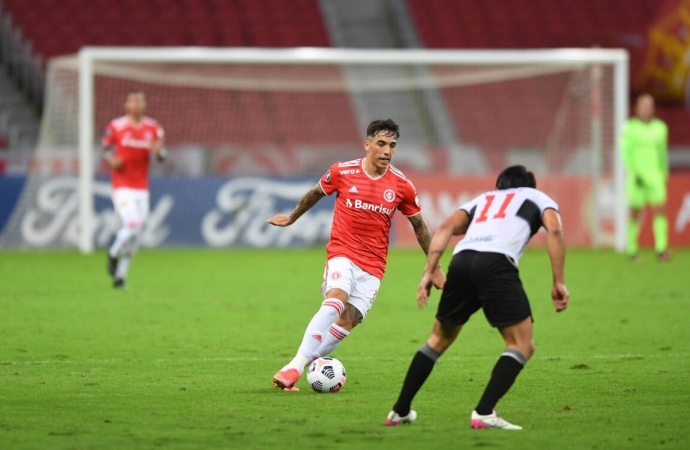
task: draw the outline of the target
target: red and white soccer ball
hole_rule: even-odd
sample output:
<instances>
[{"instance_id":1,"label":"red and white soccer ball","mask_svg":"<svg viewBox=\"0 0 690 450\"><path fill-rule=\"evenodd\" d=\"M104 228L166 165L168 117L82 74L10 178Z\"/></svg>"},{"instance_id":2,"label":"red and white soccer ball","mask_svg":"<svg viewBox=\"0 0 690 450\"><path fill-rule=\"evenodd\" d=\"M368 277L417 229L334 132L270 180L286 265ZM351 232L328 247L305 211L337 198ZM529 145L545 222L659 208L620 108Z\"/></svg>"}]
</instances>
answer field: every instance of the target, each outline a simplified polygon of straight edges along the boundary
<instances>
[{"instance_id":1,"label":"red and white soccer ball","mask_svg":"<svg viewBox=\"0 0 690 450\"><path fill-rule=\"evenodd\" d=\"M346 371L342 363L337 359L329 357L322 357L313 361L309 367L307 373L307 379L309 384L313 390L319 393L336 393L342 389L346 381Z\"/></svg>"}]
</instances>

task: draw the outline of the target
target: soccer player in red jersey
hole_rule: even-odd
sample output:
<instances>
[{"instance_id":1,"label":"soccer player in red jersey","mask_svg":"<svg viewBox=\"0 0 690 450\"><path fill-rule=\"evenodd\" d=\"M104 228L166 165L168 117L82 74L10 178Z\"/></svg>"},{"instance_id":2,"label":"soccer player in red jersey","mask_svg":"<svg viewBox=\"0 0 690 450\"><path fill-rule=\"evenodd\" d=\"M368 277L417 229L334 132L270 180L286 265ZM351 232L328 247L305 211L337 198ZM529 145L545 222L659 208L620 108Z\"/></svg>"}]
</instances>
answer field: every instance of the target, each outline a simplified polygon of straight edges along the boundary
<instances>
[{"instance_id":1,"label":"soccer player in red jersey","mask_svg":"<svg viewBox=\"0 0 690 450\"><path fill-rule=\"evenodd\" d=\"M330 354L356 325L362 321L373 304L385 270L392 216L397 209L410 220L420 246L427 253L432 237L422 215L414 186L401 172L390 164L399 138L399 126L391 119L374 121L369 124L364 147L366 154L364 158L333 164L321 178L318 184L304 195L290 215L278 214L266 222L281 227L289 226L326 195L336 194L331 236L327 248L327 259L322 290L325 300L308 325L296 356L274 376L273 383L275 387L286 390L298 390L295 386L306 366L316 358ZM445 275L438 265L433 272L433 285L440 290L445 282Z\"/></svg>"},{"instance_id":2,"label":"soccer player in red jersey","mask_svg":"<svg viewBox=\"0 0 690 450\"><path fill-rule=\"evenodd\" d=\"M113 285L117 288L126 288L125 279L132 259L138 247L138 239L149 211L148 170L151 153L154 153L159 161L164 160L166 155L163 145L164 131L157 121L145 116L146 102L144 93L139 90L132 90L127 93L124 107L126 115L113 120L108 124L103 140L103 158L112 170L112 198L115 209L122 222L122 227L118 232L108 254L108 271L113 278Z\"/></svg>"}]
</instances>

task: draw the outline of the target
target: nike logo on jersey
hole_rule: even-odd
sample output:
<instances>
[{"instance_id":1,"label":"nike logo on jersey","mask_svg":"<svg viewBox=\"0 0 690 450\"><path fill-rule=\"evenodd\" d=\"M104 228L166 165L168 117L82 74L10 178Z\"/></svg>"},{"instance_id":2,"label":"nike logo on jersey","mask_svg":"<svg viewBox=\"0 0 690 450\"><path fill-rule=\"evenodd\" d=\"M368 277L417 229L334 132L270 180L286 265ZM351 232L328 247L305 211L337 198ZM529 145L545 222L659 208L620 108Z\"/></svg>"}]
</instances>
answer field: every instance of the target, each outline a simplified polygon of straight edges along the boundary
<instances>
[{"instance_id":1,"label":"nike logo on jersey","mask_svg":"<svg viewBox=\"0 0 690 450\"><path fill-rule=\"evenodd\" d=\"M357 186L352 186L348 191L348 192L353 193L358 193L358 191L356 187Z\"/></svg>"}]
</instances>

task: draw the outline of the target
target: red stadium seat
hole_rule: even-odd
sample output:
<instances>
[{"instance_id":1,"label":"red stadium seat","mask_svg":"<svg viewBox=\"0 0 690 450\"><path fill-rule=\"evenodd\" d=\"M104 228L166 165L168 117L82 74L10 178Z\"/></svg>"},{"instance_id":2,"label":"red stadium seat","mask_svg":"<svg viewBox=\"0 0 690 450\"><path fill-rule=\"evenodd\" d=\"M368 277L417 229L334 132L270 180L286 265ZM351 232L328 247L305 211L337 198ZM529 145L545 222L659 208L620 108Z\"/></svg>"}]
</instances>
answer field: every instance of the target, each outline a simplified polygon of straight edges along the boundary
<instances>
[{"instance_id":1,"label":"red stadium seat","mask_svg":"<svg viewBox=\"0 0 690 450\"><path fill-rule=\"evenodd\" d=\"M329 39L322 19L317 0L296 0L289 2L274 0L182 0L175 2L164 0L121 0L117 2L101 0L5 0L2 7L12 13L14 18L44 57L73 53L82 45L111 45L115 43L130 45L154 45L159 42L171 43L163 45L240 46L290 47L295 46L329 46ZM166 37L158 30L164 26ZM50 11L50 19L46 18L46 11Z\"/></svg>"},{"instance_id":2,"label":"red stadium seat","mask_svg":"<svg viewBox=\"0 0 690 450\"><path fill-rule=\"evenodd\" d=\"M46 57L74 53L83 45L132 45L177 46L181 45L282 47L305 46L331 46L318 0L146 0L3 0L3 10L10 11L36 49ZM630 35L643 31L660 0L635 0L636 8L629 7L630 0L503 0L496 2L481 0L406 0L422 43L429 48L525 48L588 47L594 44L606 47L621 47ZM289 94L268 94L259 99L256 94L247 93L258 112L235 139L239 141L251 140L252 133L269 125L289 143L321 140L323 135L305 130L294 131L298 115L317 127L328 127L313 108L291 106L293 99ZM501 116L502 112L481 110L466 111L449 101L450 114L464 138L491 142L495 146L505 145L500 134L486 125L486 116L492 114ZM530 116L529 108L523 104L535 93L533 85L525 84L500 106L506 112L521 108L525 110L524 123L515 124L526 141L529 135L542 136L546 131L538 124L547 122L542 118ZM682 139L690 143L690 131L686 132L687 113L660 109L660 115L671 123L672 140ZM222 97L230 121L243 121L243 97ZM342 104L345 120L352 124L353 136L358 134L347 94L329 94ZM482 97L502 95L495 87L482 87L471 92L472 104L481 104ZM443 95L449 100L460 94L444 91ZM208 102L220 100L209 97Z\"/></svg>"},{"instance_id":3,"label":"red stadium seat","mask_svg":"<svg viewBox=\"0 0 690 450\"><path fill-rule=\"evenodd\" d=\"M117 0L31 0L3 0L3 8L12 12L16 22L23 27L26 36L34 42L36 49L46 57L76 53L83 45L192 46L252 46L269 47L326 46L330 45L317 0L234 0L180 0L173 2L166 0ZM165 124L185 120L196 125L183 136L176 136L174 126L170 131L170 142L187 142L215 140L217 144L227 141L256 145L257 135L273 143L278 136L287 144L322 144L334 137L315 132L330 128L315 108L294 106L297 98L286 94L261 94L253 92L219 94L219 90L208 90L185 103L185 92L180 93L180 103L199 105L198 109L175 110L175 118L167 111L150 111ZM235 135L228 137L216 130L205 129L205 122L197 119L204 115L203 104L227 115L227 122L234 124ZM329 94L340 106L336 109L342 112L341 123L350 124L350 135L337 137L348 141L359 135L347 94ZM296 113L313 125L307 130L296 126ZM155 98L155 86L147 87ZM246 115L247 105L251 105L251 116ZM108 118L97 118L99 124Z\"/></svg>"},{"instance_id":4,"label":"red stadium seat","mask_svg":"<svg viewBox=\"0 0 690 450\"><path fill-rule=\"evenodd\" d=\"M502 0L498 3L479 0L407 0L422 43L428 48L547 48L600 46L605 47L621 47L629 45L626 40L632 35L644 35L650 19L658 7L659 0L636 0L634 9L628 0ZM530 116L530 110L519 103L539 94L540 87L526 84L522 90L499 93L488 87L480 87L457 98L453 92L443 91L451 116L463 140L487 142L496 148L510 144L502 141L505 136L486 126L488 116L500 120L504 113L517 107L525 110L520 123L510 122L512 136L519 136L528 144L530 134L543 140L546 130L538 123L549 123L543 118ZM686 126L688 119L686 108L666 108L658 106L659 117L668 121L671 129L671 142L690 143L690 127ZM469 96L473 105L482 105L482 95L494 98L492 105L483 110L479 107L473 111L464 111L462 99ZM496 105L496 98L512 99Z\"/></svg>"}]
</instances>

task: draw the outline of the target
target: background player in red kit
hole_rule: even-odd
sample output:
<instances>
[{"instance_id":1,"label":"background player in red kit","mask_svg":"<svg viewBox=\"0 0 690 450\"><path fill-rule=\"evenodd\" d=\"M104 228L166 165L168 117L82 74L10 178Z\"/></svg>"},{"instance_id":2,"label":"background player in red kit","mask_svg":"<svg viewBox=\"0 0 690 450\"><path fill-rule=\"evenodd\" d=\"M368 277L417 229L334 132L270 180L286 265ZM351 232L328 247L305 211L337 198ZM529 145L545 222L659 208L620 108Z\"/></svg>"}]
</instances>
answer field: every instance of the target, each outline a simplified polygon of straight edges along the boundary
<instances>
[{"instance_id":1,"label":"background player in red kit","mask_svg":"<svg viewBox=\"0 0 690 450\"><path fill-rule=\"evenodd\" d=\"M114 119L108 124L103 141L103 158L112 169L112 196L115 209L122 222L122 226L109 250L108 261L108 270L113 279L113 285L117 288L126 288L125 279L132 258L138 247L138 239L149 211L148 171L151 153L154 153L159 161L164 160L166 155L162 145L164 134L162 127L154 120L145 116L146 102L144 93L139 90L132 90L127 93L124 107L127 115Z\"/></svg>"},{"instance_id":2,"label":"background player in red kit","mask_svg":"<svg viewBox=\"0 0 690 450\"><path fill-rule=\"evenodd\" d=\"M326 195L337 194L330 239L327 248L327 261L322 289L324 300L321 307L308 325L296 356L274 376L273 383L278 389L297 390L295 386L307 364L314 359L331 353L356 325L363 320L373 303L385 270L392 216L397 209L409 219L414 229L419 244L426 254L432 237L422 216L414 186L401 172L390 164L399 138L399 126L391 119L374 121L369 124L364 145L367 154L364 158L332 165L316 186L305 194L290 215L278 214L266 222L276 226L289 226ZM446 278L439 265L433 272L433 283L436 288L442 288Z\"/></svg>"}]
</instances>

